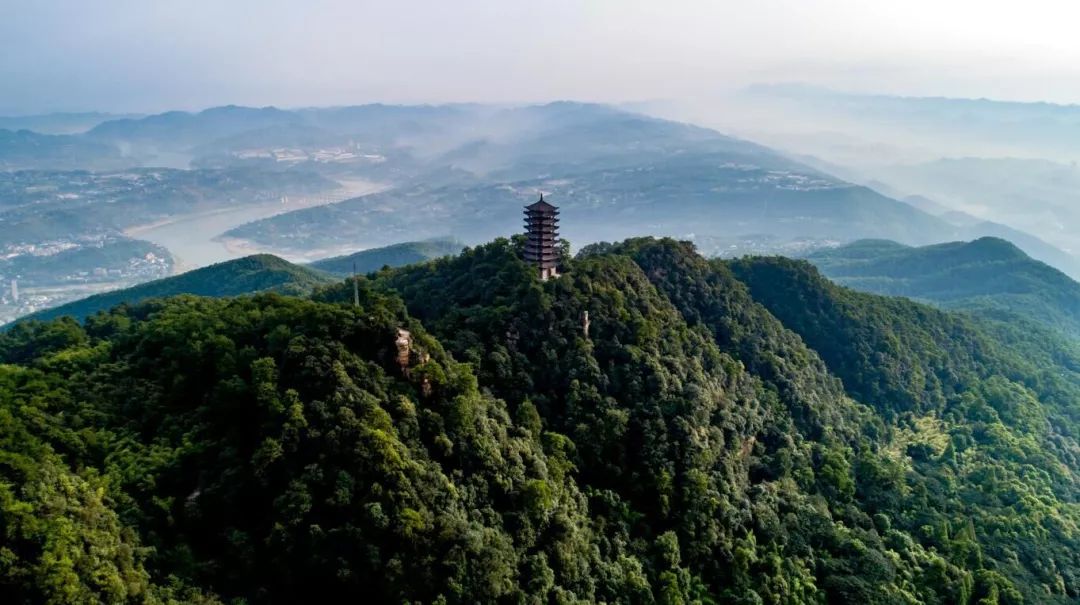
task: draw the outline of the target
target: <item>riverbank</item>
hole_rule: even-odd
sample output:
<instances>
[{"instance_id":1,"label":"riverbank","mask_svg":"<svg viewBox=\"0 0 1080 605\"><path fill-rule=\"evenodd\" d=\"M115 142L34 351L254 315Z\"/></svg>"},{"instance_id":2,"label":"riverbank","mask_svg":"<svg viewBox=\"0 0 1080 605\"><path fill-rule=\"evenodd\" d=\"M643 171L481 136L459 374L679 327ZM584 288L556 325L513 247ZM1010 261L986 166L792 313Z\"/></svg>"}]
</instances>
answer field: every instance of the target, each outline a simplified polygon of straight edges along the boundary
<instances>
[{"instance_id":1,"label":"riverbank","mask_svg":"<svg viewBox=\"0 0 1080 605\"><path fill-rule=\"evenodd\" d=\"M175 274L211 264L260 252L277 253L273 250L258 249L250 245L242 245L233 240L220 237L227 231L246 223L308 208L337 203L349 199L380 192L390 188L387 184L363 180L341 181L341 188L326 193L289 199L287 203L276 202L244 205L181 216L129 228L124 231L125 235L160 245L169 250L175 261Z\"/></svg>"}]
</instances>

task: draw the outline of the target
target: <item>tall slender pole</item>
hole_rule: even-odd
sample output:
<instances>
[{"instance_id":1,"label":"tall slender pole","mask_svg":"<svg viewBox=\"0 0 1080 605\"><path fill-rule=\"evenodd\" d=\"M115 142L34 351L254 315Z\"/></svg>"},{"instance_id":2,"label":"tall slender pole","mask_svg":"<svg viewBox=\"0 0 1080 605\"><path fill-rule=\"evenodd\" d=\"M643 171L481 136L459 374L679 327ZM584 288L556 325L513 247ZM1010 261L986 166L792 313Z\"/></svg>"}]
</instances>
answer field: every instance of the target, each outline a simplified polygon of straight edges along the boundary
<instances>
[{"instance_id":1,"label":"tall slender pole","mask_svg":"<svg viewBox=\"0 0 1080 605\"><path fill-rule=\"evenodd\" d=\"M352 277L353 287L353 297L354 307L360 307L358 285L358 277L356 271L356 264L354 260L353 265L353 273Z\"/></svg>"}]
</instances>

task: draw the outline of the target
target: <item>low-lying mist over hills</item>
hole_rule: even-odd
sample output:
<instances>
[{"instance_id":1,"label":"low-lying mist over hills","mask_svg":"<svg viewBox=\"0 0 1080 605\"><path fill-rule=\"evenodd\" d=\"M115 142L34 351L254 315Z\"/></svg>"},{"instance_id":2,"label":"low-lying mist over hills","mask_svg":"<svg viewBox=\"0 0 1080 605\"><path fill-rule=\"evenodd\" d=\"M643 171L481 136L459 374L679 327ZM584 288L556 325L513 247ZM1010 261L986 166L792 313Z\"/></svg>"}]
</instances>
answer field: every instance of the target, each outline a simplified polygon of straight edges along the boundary
<instances>
[{"instance_id":1,"label":"low-lying mist over hills","mask_svg":"<svg viewBox=\"0 0 1080 605\"><path fill-rule=\"evenodd\" d=\"M1014 226L960 213L952 208L904 201L888 186L873 180L868 188L844 180L846 168L794 156L699 126L656 118L605 105L563 102L522 106L470 104L427 106L373 105L292 110L227 106L200 111L102 119L81 133L56 135L7 131L0 146L0 183L4 254L24 257L30 266L47 249L94 246L104 238L143 240L168 250L178 271L259 252L308 261L397 243L451 237L469 245L517 231L521 207L542 192L563 209L564 235L577 246L638 235L666 235L695 241L705 254L735 256L744 253L835 245L864 238L883 238L914 245L997 236L1006 237L1030 254L1073 275L1080 275L1074 256ZM88 282L76 271L51 279L23 278L23 301L7 301L6 319L64 301L56 285ZM136 278L125 259L111 265L90 267L87 273L123 276L84 286L99 289L130 284ZM19 276L0 276L0 292Z\"/></svg>"},{"instance_id":2,"label":"low-lying mist over hills","mask_svg":"<svg viewBox=\"0 0 1080 605\"><path fill-rule=\"evenodd\" d=\"M913 195L932 200L946 211L957 211L1024 231L1074 255L1079 249L1077 212L1080 150L1080 104L1004 101L981 98L954 98L841 92L817 86L790 84L755 85L707 103L679 100L641 105L640 109L652 114L689 120L784 150L800 160L850 182L861 183L899 200Z\"/></svg>"}]
</instances>

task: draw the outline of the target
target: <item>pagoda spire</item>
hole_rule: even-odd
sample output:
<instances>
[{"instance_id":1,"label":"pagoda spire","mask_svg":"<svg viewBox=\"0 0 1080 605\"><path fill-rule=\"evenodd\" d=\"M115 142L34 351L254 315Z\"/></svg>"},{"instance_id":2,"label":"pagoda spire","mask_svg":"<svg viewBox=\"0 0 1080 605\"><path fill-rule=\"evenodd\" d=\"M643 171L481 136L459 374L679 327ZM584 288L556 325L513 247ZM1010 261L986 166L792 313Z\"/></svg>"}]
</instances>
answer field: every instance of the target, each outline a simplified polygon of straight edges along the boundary
<instances>
[{"instance_id":1,"label":"pagoda spire","mask_svg":"<svg viewBox=\"0 0 1080 605\"><path fill-rule=\"evenodd\" d=\"M525 260L536 267L542 281L558 275L558 252L557 248L558 234L558 208L545 201L541 191L539 201L525 207L526 243L524 253Z\"/></svg>"}]
</instances>

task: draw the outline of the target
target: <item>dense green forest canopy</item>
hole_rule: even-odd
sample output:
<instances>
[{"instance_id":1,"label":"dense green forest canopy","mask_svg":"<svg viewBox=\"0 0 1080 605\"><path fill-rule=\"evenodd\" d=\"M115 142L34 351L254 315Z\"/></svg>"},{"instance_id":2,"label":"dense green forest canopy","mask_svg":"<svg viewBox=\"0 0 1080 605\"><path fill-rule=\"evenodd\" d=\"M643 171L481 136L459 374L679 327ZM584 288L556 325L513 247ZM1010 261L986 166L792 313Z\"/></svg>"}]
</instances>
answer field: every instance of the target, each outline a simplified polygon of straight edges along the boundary
<instances>
[{"instance_id":1,"label":"dense green forest canopy","mask_svg":"<svg viewBox=\"0 0 1080 605\"><path fill-rule=\"evenodd\" d=\"M856 289L887 295L899 295L930 302L946 308L972 312L982 317L1007 322L1033 322L1051 330L1064 332L1073 337L1080 337L1080 284L1055 268L1032 258L1006 240L987 237L968 242L956 242L920 247L911 247L884 240L864 240L836 248L816 251L808 257L828 278Z\"/></svg>"},{"instance_id":2,"label":"dense green forest canopy","mask_svg":"<svg viewBox=\"0 0 1080 605\"><path fill-rule=\"evenodd\" d=\"M0 586L7 602L290 602L356 598L395 603L1068 603L1080 597L1080 412L1080 378L1068 354L914 302L858 293L827 282L810 264L785 259L705 260L687 243L647 239L591 246L566 263L564 276L542 283L520 259L520 239L469 248L459 256L360 277L358 307L350 280L320 288L308 299L269 293L220 299L181 296L125 305L77 321L23 322L0 334Z\"/></svg>"}]
</instances>

